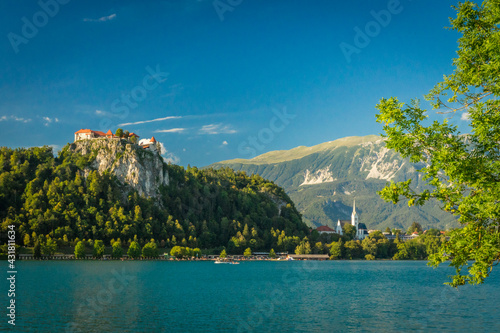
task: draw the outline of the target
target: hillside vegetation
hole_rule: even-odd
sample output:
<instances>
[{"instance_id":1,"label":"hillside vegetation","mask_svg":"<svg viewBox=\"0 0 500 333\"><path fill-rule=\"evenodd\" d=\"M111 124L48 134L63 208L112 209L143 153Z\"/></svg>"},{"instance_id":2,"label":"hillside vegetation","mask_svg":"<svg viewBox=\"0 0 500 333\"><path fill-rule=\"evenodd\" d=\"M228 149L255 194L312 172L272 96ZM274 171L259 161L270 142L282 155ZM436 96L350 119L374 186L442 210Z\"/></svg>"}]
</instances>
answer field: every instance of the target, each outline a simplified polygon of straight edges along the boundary
<instances>
[{"instance_id":1,"label":"hillside vegetation","mask_svg":"<svg viewBox=\"0 0 500 333\"><path fill-rule=\"evenodd\" d=\"M74 144L66 146L55 158L50 147L19 149L0 148L0 218L3 238L9 225L14 225L16 230L16 240L19 245L33 246L37 242L45 243L49 240L61 246L73 245L81 239L103 240L106 246L119 239L124 246L128 246L135 237L143 245L153 238L161 246L169 248L177 245L210 249L226 247L231 248L232 253L243 253L245 248L269 250L277 241L270 230L282 230L287 236L304 238L308 231L293 203L281 188L257 175L248 176L243 172L236 172L227 168L202 170L195 168L166 164L158 154L141 150L123 141L115 141L117 151L124 149L133 151L127 155L111 155L112 165L119 165L121 169L138 170L149 164L138 165L143 159L157 159L161 161L149 165L160 165L160 170L148 170L152 174L168 175L168 180L159 183L157 195L153 197L140 196L136 189L118 178L111 168L103 169L96 159L102 151L77 151ZM135 179L142 180L139 174Z\"/></svg>"}]
</instances>

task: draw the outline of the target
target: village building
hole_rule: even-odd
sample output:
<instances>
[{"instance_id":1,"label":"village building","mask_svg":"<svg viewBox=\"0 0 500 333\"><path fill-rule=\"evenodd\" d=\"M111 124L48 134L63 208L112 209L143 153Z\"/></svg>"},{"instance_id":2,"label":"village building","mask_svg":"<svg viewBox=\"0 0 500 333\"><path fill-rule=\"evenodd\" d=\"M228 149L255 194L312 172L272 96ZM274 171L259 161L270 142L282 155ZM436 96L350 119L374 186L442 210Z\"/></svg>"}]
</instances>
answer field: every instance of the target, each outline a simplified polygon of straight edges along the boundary
<instances>
[{"instance_id":1,"label":"village building","mask_svg":"<svg viewBox=\"0 0 500 333\"><path fill-rule=\"evenodd\" d=\"M82 129L74 133L75 135L74 141L89 139L102 138L106 137L106 133L99 131L95 131L88 129Z\"/></svg>"},{"instance_id":2,"label":"village building","mask_svg":"<svg viewBox=\"0 0 500 333\"><path fill-rule=\"evenodd\" d=\"M354 238L357 239L362 240L367 237L369 233L365 224L363 223L359 223L359 219L356 211L355 204L354 200L353 211L351 216L351 220L338 220L336 227L333 229L327 226L321 226L315 229L321 234L329 234L336 233L343 236L343 228L346 224L350 224L356 228L356 233Z\"/></svg>"},{"instance_id":3,"label":"village building","mask_svg":"<svg viewBox=\"0 0 500 333\"><path fill-rule=\"evenodd\" d=\"M327 226L321 226L315 229L320 233L318 234L330 234L335 233L337 232L333 229Z\"/></svg>"},{"instance_id":4,"label":"village building","mask_svg":"<svg viewBox=\"0 0 500 333\"><path fill-rule=\"evenodd\" d=\"M355 238L361 240L368 236L368 231L366 225L363 223L359 223L359 219L355 206L355 201L354 199L353 210L353 211L351 215L351 220L338 220L336 228L336 232L341 235L343 235L343 228L345 224L349 224L353 225L356 229L356 233Z\"/></svg>"},{"instance_id":5,"label":"village building","mask_svg":"<svg viewBox=\"0 0 500 333\"><path fill-rule=\"evenodd\" d=\"M346 224L351 224L351 220L341 220L339 219L337 223L336 229L335 229L338 234L343 235L343 229Z\"/></svg>"}]
</instances>

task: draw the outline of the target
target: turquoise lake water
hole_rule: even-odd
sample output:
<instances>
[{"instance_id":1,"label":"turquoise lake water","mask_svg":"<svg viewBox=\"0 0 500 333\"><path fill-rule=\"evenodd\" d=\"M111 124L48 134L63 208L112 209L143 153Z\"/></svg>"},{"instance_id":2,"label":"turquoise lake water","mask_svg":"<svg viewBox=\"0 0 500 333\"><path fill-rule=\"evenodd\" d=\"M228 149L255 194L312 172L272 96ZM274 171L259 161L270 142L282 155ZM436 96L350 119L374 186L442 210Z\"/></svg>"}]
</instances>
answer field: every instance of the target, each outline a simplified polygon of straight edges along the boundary
<instances>
[{"instance_id":1,"label":"turquoise lake water","mask_svg":"<svg viewBox=\"0 0 500 333\"><path fill-rule=\"evenodd\" d=\"M335 332L358 331L370 332L433 331L458 332L500 332L500 274L495 274L482 286L467 286L457 291L441 284L452 271L447 266L435 270L426 266L426 262L360 261L344 261L244 262L239 265L217 265L211 262L109 261L17 261L16 297L17 314L15 332L281 332ZM9 329L5 315L1 331Z\"/></svg>"}]
</instances>

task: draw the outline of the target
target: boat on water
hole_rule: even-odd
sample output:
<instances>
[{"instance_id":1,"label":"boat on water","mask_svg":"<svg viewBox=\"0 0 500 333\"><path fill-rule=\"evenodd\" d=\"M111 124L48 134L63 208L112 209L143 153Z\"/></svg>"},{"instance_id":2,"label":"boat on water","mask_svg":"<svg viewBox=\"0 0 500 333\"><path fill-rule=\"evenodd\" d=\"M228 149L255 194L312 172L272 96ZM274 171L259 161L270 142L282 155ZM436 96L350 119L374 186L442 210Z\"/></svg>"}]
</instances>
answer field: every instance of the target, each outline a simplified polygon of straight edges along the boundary
<instances>
[{"instance_id":1,"label":"boat on water","mask_svg":"<svg viewBox=\"0 0 500 333\"><path fill-rule=\"evenodd\" d=\"M239 262L230 260L224 260L218 259L213 263L218 264L240 264Z\"/></svg>"}]
</instances>

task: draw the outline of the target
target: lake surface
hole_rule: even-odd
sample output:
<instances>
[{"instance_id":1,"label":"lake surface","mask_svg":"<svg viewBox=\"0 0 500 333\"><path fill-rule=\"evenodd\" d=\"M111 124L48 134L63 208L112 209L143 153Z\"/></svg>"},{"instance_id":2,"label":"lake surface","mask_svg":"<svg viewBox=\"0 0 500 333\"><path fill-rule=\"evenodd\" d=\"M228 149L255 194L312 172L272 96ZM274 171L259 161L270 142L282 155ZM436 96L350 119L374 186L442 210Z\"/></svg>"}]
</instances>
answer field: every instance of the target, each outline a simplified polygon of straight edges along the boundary
<instances>
[{"instance_id":1,"label":"lake surface","mask_svg":"<svg viewBox=\"0 0 500 333\"><path fill-rule=\"evenodd\" d=\"M464 332L500 332L500 275L494 273L484 285L463 287L457 291L441 284L453 270L445 266L436 270L425 266L426 262L362 261L342 261L244 262L239 265L217 265L211 262L115 261L17 261L17 314L15 332L247 332L334 332L357 331L374 332L429 331ZM5 315L0 331L8 326ZM9 290L4 282L4 291Z\"/></svg>"}]
</instances>

